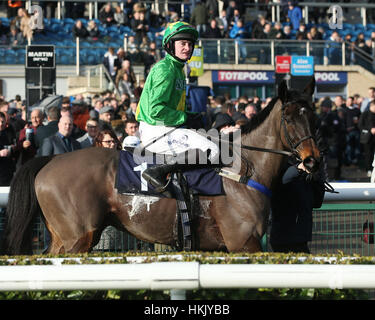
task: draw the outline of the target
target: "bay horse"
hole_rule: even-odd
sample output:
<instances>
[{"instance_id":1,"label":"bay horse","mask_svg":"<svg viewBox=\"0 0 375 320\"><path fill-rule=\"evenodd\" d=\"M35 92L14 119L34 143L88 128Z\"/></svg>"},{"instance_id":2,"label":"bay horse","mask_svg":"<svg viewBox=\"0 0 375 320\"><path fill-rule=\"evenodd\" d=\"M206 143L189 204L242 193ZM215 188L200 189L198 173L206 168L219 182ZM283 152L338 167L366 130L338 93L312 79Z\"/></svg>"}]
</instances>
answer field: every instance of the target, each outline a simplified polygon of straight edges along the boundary
<instances>
[{"instance_id":1,"label":"bay horse","mask_svg":"<svg viewBox=\"0 0 375 320\"><path fill-rule=\"evenodd\" d=\"M89 252L97 243L104 228L108 225L127 231L138 239L153 243L171 245L175 243L173 228L176 216L176 200L171 198L155 197L142 197L118 193L114 186L120 151L103 148L89 148L51 157L34 158L21 167L14 177L10 190L3 243L3 254L32 254L31 244L32 220L39 213L51 235L51 242L46 253L56 254ZM242 129L241 136L242 149L240 174L245 175L249 162L252 166L252 179L271 191L279 177L281 165L287 158L283 155L266 152L252 151L244 147L250 145L256 147L295 152L311 172L317 169L320 156L319 151L314 139L314 121L315 115L312 104L312 96L315 86L314 77L302 92L288 89L284 80L279 86L277 96ZM251 252L261 251L260 241L266 229L270 206L270 199L268 195L248 185L223 177L223 187L226 195L199 197L200 213L194 226L199 250L208 251Z\"/></svg>"}]
</instances>

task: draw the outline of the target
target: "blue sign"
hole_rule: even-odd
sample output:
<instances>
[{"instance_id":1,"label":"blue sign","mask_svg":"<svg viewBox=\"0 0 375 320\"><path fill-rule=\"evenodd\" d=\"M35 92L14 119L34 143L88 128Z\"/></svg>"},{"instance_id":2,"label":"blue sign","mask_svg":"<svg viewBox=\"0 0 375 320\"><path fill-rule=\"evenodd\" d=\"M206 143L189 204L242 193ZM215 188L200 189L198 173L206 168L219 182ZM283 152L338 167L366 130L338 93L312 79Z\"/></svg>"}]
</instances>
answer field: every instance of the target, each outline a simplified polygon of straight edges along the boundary
<instances>
[{"instance_id":1,"label":"blue sign","mask_svg":"<svg viewBox=\"0 0 375 320\"><path fill-rule=\"evenodd\" d=\"M314 73L314 61L313 57L307 56L292 56L291 61L291 74L294 76L312 76Z\"/></svg>"},{"instance_id":2,"label":"blue sign","mask_svg":"<svg viewBox=\"0 0 375 320\"><path fill-rule=\"evenodd\" d=\"M317 84L347 84L347 72L333 72L329 71L325 72L319 71L321 72L315 72L315 79Z\"/></svg>"}]
</instances>

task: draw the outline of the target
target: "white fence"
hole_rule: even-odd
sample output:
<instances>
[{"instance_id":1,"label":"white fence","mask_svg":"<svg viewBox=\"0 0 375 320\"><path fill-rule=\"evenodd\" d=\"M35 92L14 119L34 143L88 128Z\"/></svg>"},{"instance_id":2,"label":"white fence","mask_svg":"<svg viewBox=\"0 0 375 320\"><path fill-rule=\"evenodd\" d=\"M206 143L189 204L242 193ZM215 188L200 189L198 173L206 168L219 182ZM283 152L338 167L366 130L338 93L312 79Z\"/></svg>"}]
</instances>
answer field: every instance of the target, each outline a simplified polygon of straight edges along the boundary
<instances>
[{"instance_id":1,"label":"white fence","mask_svg":"<svg viewBox=\"0 0 375 320\"><path fill-rule=\"evenodd\" d=\"M165 262L114 264L62 265L60 260L52 259L54 265L14 266L0 266L0 291L57 290L78 290L143 289L160 290L171 289L171 299L185 299L185 290L216 288L290 288L375 289L375 265L341 265L331 264L317 265L291 264L285 265L243 264L200 264L196 262ZM331 183L338 194L326 193L325 202L374 201L375 197L375 184L369 183ZM0 206L5 207L7 203L9 187L0 187Z\"/></svg>"},{"instance_id":2,"label":"white fence","mask_svg":"<svg viewBox=\"0 0 375 320\"><path fill-rule=\"evenodd\" d=\"M246 264L200 264L196 262L152 262L154 263L118 264L59 265L0 266L0 291L61 290L134 290L142 289L161 290L171 290L171 299L184 299L186 290L200 289L247 288L318 288L341 289L375 289L375 265L336 265L324 264L320 265L288 264L284 265Z\"/></svg>"}]
</instances>

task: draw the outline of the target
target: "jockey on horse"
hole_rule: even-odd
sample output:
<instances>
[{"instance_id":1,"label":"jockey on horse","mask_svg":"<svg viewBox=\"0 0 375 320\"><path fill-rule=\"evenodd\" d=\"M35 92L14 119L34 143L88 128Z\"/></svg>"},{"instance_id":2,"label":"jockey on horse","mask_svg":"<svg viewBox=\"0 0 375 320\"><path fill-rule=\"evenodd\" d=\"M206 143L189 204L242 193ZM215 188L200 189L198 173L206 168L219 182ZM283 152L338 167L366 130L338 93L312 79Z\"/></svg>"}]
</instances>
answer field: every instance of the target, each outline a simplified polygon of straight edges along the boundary
<instances>
[{"instance_id":1,"label":"jockey on horse","mask_svg":"<svg viewBox=\"0 0 375 320\"><path fill-rule=\"evenodd\" d=\"M146 80L136 112L136 119L140 122L139 131L140 138L145 149L151 152L166 155L166 160L163 164L147 168L141 176L154 187L157 192L164 192L167 184L166 178L169 173L176 171L190 170L198 168L216 167L221 166L220 161L219 147L205 137L188 128L199 129L197 124L201 123L200 114L186 112L186 79L183 69L186 63L192 56L195 42L198 38L198 33L194 27L185 22L178 22L168 24L163 39L163 47L167 53L164 59L154 65ZM204 157L204 165L198 163L198 159Z\"/></svg>"}]
</instances>

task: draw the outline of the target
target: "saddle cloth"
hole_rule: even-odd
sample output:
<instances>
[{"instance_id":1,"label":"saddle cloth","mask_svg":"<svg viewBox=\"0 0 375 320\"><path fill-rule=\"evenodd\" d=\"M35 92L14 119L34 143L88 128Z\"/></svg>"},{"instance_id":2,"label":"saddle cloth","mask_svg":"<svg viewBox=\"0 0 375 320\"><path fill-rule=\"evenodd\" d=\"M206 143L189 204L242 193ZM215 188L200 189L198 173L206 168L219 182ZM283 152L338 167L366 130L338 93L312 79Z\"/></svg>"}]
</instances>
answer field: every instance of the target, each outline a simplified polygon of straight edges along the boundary
<instances>
[{"instance_id":1,"label":"saddle cloth","mask_svg":"<svg viewBox=\"0 0 375 320\"><path fill-rule=\"evenodd\" d=\"M165 196L156 192L153 187L144 180L141 176L144 170L146 170L148 166L154 166L153 159L148 159L140 164L136 163L131 152L125 150L121 150L119 158L119 164L116 176L115 187L120 193L143 194L162 197ZM224 193L223 185L221 176L217 174L215 170L211 169L198 169L184 172L187 183L190 188L200 195L214 196L217 195L223 195ZM167 187L172 194L175 194L173 185L171 182Z\"/></svg>"}]
</instances>

